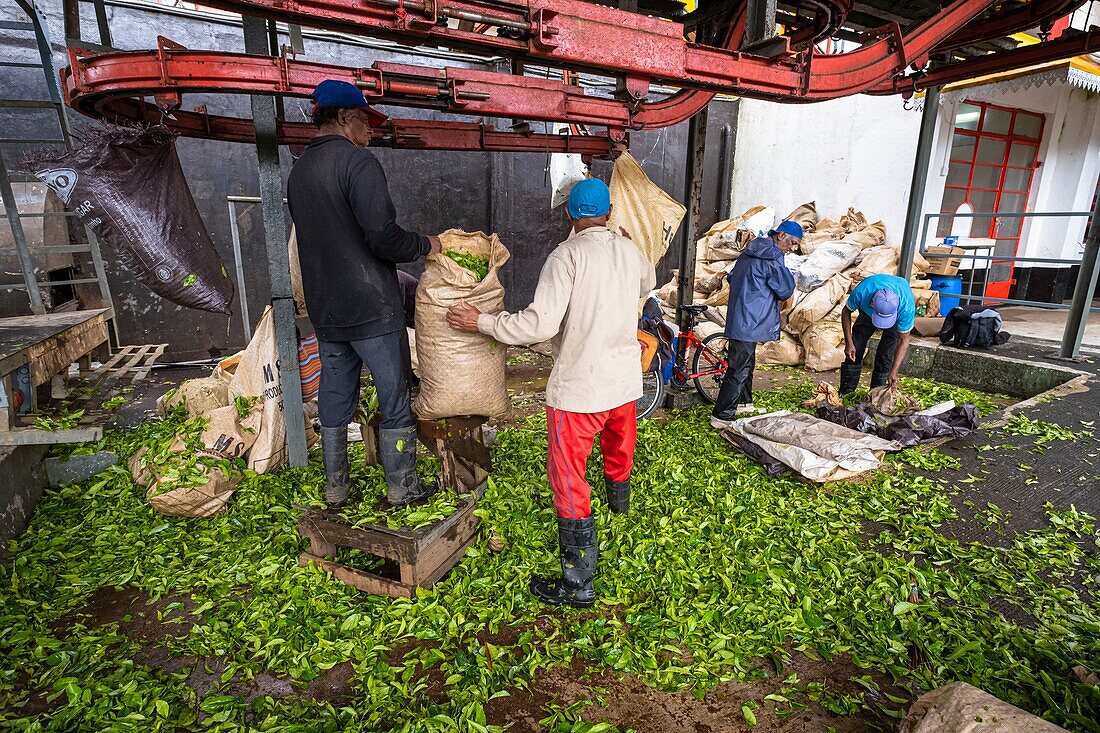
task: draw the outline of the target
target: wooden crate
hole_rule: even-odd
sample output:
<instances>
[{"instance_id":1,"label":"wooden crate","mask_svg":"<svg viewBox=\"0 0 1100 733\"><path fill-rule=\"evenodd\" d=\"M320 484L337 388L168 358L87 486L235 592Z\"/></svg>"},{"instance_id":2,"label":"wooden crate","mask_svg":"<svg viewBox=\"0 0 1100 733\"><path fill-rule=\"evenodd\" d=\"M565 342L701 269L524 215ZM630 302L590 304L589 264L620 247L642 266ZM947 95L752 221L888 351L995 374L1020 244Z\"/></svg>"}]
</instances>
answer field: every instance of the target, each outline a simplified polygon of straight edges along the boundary
<instances>
[{"instance_id":1,"label":"wooden crate","mask_svg":"<svg viewBox=\"0 0 1100 733\"><path fill-rule=\"evenodd\" d=\"M299 557L302 566L313 563L348 585L370 593L397 597L414 598L418 587L429 588L459 562L474 539L480 522L474 513L477 499L483 494L491 466L489 451L482 441L481 427L486 418L467 417L418 423L418 437L441 461L441 489L467 494L454 513L436 524L416 530L391 529L383 525L352 526L342 520L338 512L314 509L307 510L299 519L299 533L310 541L310 550ZM356 549L386 559L389 573L365 571L335 562L337 548ZM360 423L364 441L365 460L369 465L377 462L377 432L378 418Z\"/></svg>"},{"instance_id":2,"label":"wooden crate","mask_svg":"<svg viewBox=\"0 0 1100 733\"><path fill-rule=\"evenodd\" d=\"M310 540L310 550L299 557L301 565L315 564L346 584L369 593L397 597L414 598L418 587L429 588L458 563L476 536L479 520L475 515L476 501L473 496L461 501L457 511L437 524L418 530L391 529L380 525L354 527L340 520L337 512L309 510L299 519L299 533ZM338 547L354 548L389 560L398 568L397 578L347 566L333 561Z\"/></svg>"}]
</instances>

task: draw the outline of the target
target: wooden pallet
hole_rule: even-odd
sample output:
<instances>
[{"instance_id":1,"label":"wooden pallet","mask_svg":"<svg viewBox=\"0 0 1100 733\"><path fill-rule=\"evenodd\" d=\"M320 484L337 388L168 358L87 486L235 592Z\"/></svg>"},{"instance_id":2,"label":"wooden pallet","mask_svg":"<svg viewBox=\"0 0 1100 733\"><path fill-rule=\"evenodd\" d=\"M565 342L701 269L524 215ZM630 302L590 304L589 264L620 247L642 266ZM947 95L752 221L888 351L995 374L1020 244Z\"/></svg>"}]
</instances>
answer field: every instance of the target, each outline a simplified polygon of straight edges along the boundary
<instances>
[{"instance_id":1,"label":"wooden pallet","mask_svg":"<svg viewBox=\"0 0 1100 733\"><path fill-rule=\"evenodd\" d=\"M312 564L319 566L346 584L368 593L408 598L414 598L417 588L429 588L461 560L467 547L474 541L480 521L474 513L477 501L484 491L491 466L489 452L481 439L481 426L486 419L474 417L425 422L418 424L419 439L439 458L442 468L441 489L466 494L455 512L436 524L416 530L391 529L383 525L352 526L341 519L338 512L309 509L299 519L299 533L310 541L310 550L299 557L302 566ZM333 559L340 547L356 549L388 560L392 573L366 571L338 563ZM369 423L362 423L366 462L377 462L377 418Z\"/></svg>"},{"instance_id":2,"label":"wooden pallet","mask_svg":"<svg viewBox=\"0 0 1100 733\"><path fill-rule=\"evenodd\" d=\"M95 386L111 386L124 381L135 383L145 379L156 362L165 352L167 344L148 344L121 347L118 351L112 354L109 360L91 373Z\"/></svg>"}]
</instances>

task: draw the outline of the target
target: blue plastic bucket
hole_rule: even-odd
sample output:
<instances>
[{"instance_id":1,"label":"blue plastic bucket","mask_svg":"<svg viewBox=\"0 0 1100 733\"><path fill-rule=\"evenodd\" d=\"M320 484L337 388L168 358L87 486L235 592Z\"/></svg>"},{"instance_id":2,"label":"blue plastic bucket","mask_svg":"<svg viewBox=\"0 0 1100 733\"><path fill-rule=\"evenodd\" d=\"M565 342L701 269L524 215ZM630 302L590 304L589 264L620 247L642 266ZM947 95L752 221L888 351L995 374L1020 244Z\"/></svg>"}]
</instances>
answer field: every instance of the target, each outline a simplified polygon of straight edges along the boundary
<instances>
[{"instance_id":1,"label":"blue plastic bucket","mask_svg":"<svg viewBox=\"0 0 1100 733\"><path fill-rule=\"evenodd\" d=\"M940 315L945 316L953 309L959 306L960 302L960 297L949 297L961 295L962 291L962 278L957 276L948 277L946 276L930 276L931 285L933 289L940 291Z\"/></svg>"}]
</instances>

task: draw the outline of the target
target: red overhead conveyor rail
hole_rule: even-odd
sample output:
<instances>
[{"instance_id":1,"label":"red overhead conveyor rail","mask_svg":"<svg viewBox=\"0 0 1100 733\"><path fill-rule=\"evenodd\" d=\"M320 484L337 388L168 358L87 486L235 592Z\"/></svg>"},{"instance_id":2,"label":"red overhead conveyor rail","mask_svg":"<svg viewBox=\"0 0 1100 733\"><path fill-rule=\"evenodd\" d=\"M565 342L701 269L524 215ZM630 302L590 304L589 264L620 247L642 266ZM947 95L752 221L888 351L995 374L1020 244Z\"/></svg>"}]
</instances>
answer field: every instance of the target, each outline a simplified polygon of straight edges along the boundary
<instances>
[{"instance_id":1,"label":"red overhead conveyor rail","mask_svg":"<svg viewBox=\"0 0 1100 733\"><path fill-rule=\"evenodd\" d=\"M906 33L891 23L853 52L833 55L816 53L812 40L841 26L852 0L829 0L809 27L793 30L784 47L765 56L740 51L745 33L744 8L739 6L726 20L724 49L687 42L683 24L574 0L527 0L521 3L473 0L209 0L205 4L250 15L392 39L411 45L439 45L486 54L501 54L556 68L584 70L624 79L625 94L620 98L591 96L579 86L521 75L453 67L439 69L380 63L368 68L350 68L291 59L191 50L162 39L157 50L86 55L70 50L71 67L61 74L67 102L83 114L111 119L159 121L167 110L169 125L185 135L243 141L252 140L252 121L182 109L183 95L208 92L306 96L322 78L340 78L357 84L368 98L379 104L431 108L464 115L577 123L608 128L607 137L548 135L496 130L487 124L393 119L375 133L379 145L441 149L541 150L605 156L627 130L663 127L690 118L720 92L791 102L811 102L863 92L906 92L954 69L971 75L1020 67L1023 59L1052 58L1077 44L1049 42L951 65L924 76L903 76L911 66L924 66L933 51L1049 19L1075 3L1068 0L1035 0L1027 9L975 22L996 0L956 0ZM303 143L313 132L307 124L282 122L279 137L286 143ZM681 89L663 101L646 102L651 82ZM470 21L498 34L468 31ZM446 24L451 20L468 21L459 29ZM154 96L156 106L140 98Z\"/></svg>"}]
</instances>

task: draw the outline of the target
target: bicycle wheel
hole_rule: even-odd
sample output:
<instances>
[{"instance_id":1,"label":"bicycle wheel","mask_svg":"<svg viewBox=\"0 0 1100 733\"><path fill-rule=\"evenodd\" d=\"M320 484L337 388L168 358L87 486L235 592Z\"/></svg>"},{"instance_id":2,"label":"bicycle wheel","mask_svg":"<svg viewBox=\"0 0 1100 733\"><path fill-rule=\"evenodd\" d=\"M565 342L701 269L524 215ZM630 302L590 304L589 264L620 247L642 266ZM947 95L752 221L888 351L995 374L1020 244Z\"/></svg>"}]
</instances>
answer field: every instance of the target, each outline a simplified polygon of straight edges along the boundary
<instances>
[{"instance_id":1,"label":"bicycle wheel","mask_svg":"<svg viewBox=\"0 0 1100 733\"><path fill-rule=\"evenodd\" d=\"M649 417L663 404L666 392L661 370L643 373L643 395L636 402L636 411L637 419L641 420Z\"/></svg>"},{"instance_id":2,"label":"bicycle wheel","mask_svg":"<svg viewBox=\"0 0 1100 733\"><path fill-rule=\"evenodd\" d=\"M696 375L693 380L696 389L705 401L712 404L716 401L728 364L728 340L723 333L715 333L703 339L702 344L694 353L692 361L692 373Z\"/></svg>"}]
</instances>

